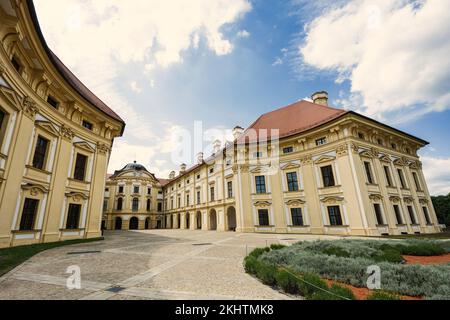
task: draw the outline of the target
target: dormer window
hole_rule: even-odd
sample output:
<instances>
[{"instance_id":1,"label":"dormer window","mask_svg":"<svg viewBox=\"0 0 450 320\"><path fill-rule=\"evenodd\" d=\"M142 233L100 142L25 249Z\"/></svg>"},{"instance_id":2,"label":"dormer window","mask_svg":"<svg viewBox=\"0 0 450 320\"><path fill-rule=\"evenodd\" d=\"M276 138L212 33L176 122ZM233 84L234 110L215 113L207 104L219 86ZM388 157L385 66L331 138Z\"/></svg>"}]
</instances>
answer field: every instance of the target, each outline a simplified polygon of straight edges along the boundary
<instances>
[{"instance_id":1,"label":"dormer window","mask_svg":"<svg viewBox=\"0 0 450 320\"><path fill-rule=\"evenodd\" d=\"M283 149L283 153L285 154L289 154L293 152L293 147L287 147Z\"/></svg>"},{"instance_id":2,"label":"dormer window","mask_svg":"<svg viewBox=\"0 0 450 320\"><path fill-rule=\"evenodd\" d=\"M391 144L392 149L396 150L397 149L397 145L394 143Z\"/></svg>"},{"instance_id":3,"label":"dormer window","mask_svg":"<svg viewBox=\"0 0 450 320\"><path fill-rule=\"evenodd\" d=\"M48 96L47 99L47 103L51 105L53 108L58 109L59 105L59 103L56 99L51 96Z\"/></svg>"},{"instance_id":4,"label":"dormer window","mask_svg":"<svg viewBox=\"0 0 450 320\"><path fill-rule=\"evenodd\" d=\"M381 146L384 144L382 139L378 139L377 141L378 145L382 145Z\"/></svg>"},{"instance_id":5,"label":"dormer window","mask_svg":"<svg viewBox=\"0 0 450 320\"><path fill-rule=\"evenodd\" d=\"M325 137L321 138L316 140L316 146L321 146L327 144L327 138Z\"/></svg>"},{"instance_id":6,"label":"dormer window","mask_svg":"<svg viewBox=\"0 0 450 320\"><path fill-rule=\"evenodd\" d=\"M16 56L13 56L11 60L11 62L15 70L20 73L20 72L22 68L22 66L20 62Z\"/></svg>"},{"instance_id":7,"label":"dormer window","mask_svg":"<svg viewBox=\"0 0 450 320\"><path fill-rule=\"evenodd\" d=\"M82 125L85 128L92 131L93 129L93 124L85 120L83 120Z\"/></svg>"},{"instance_id":8,"label":"dormer window","mask_svg":"<svg viewBox=\"0 0 450 320\"><path fill-rule=\"evenodd\" d=\"M358 134L358 138L364 140L365 138L365 137L364 133L360 132Z\"/></svg>"}]
</instances>

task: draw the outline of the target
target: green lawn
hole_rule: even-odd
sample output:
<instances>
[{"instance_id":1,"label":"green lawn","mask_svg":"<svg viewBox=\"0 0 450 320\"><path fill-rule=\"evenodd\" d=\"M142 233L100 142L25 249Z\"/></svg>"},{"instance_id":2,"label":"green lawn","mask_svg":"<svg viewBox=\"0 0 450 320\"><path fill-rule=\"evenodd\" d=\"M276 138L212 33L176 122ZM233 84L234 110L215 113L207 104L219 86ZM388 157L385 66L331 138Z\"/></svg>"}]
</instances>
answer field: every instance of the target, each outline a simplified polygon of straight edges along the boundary
<instances>
[{"instance_id":1,"label":"green lawn","mask_svg":"<svg viewBox=\"0 0 450 320\"><path fill-rule=\"evenodd\" d=\"M40 244L24 246L15 247L11 248L0 249L0 276L1 276L12 270L14 268L27 260L33 256L43 251L54 248L59 247L77 244L86 243L104 240L104 238L94 238L92 239L73 240L57 242Z\"/></svg>"}]
</instances>

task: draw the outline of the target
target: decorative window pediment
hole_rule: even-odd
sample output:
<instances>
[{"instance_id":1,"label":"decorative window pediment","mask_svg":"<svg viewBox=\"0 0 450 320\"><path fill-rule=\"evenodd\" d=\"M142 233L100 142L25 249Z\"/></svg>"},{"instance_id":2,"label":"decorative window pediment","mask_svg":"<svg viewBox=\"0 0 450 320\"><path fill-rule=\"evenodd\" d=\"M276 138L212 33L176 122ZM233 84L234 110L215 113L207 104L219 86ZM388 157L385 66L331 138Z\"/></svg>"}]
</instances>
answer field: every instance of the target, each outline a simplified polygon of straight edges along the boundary
<instances>
[{"instance_id":1,"label":"decorative window pediment","mask_svg":"<svg viewBox=\"0 0 450 320\"><path fill-rule=\"evenodd\" d=\"M382 194L370 194L369 197L372 200L376 201L380 201L384 198L380 195Z\"/></svg>"},{"instance_id":2,"label":"decorative window pediment","mask_svg":"<svg viewBox=\"0 0 450 320\"><path fill-rule=\"evenodd\" d=\"M94 153L95 151L95 149L88 143L84 141L82 141L74 143L74 147L75 146L81 149L82 149L91 153Z\"/></svg>"},{"instance_id":3,"label":"decorative window pediment","mask_svg":"<svg viewBox=\"0 0 450 320\"><path fill-rule=\"evenodd\" d=\"M320 201L324 203L330 204L334 204L342 202L344 199L344 197L340 196L327 196L320 199Z\"/></svg>"},{"instance_id":4,"label":"decorative window pediment","mask_svg":"<svg viewBox=\"0 0 450 320\"><path fill-rule=\"evenodd\" d=\"M429 201L427 200L429 199L421 198L419 199L419 203L423 205L427 205Z\"/></svg>"},{"instance_id":5,"label":"decorative window pediment","mask_svg":"<svg viewBox=\"0 0 450 320\"><path fill-rule=\"evenodd\" d=\"M291 199L287 201L286 200L286 205L291 206L298 206L302 205L306 203L307 202L301 199Z\"/></svg>"},{"instance_id":6,"label":"decorative window pediment","mask_svg":"<svg viewBox=\"0 0 450 320\"><path fill-rule=\"evenodd\" d=\"M407 166L407 161L403 158L399 158L395 160L394 159L394 164L400 166Z\"/></svg>"},{"instance_id":7,"label":"decorative window pediment","mask_svg":"<svg viewBox=\"0 0 450 320\"><path fill-rule=\"evenodd\" d=\"M389 156L385 155L386 154L381 154L379 158L380 161L388 163L392 162Z\"/></svg>"},{"instance_id":8,"label":"decorative window pediment","mask_svg":"<svg viewBox=\"0 0 450 320\"><path fill-rule=\"evenodd\" d=\"M268 168L260 166L259 166L255 168L250 171L252 173L263 173L263 174L268 172Z\"/></svg>"},{"instance_id":9,"label":"decorative window pediment","mask_svg":"<svg viewBox=\"0 0 450 320\"><path fill-rule=\"evenodd\" d=\"M319 164L328 162L333 161L337 158L336 157L327 155L322 155L324 156L321 156L314 161L315 164Z\"/></svg>"},{"instance_id":10,"label":"decorative window pediment","mask_svg":"<svg viewBox=\"0 0 450 320\"><path fill-rule=\"evenodd\" d=\"M0 87L0 91L6 99L7 100L10 102L10 106L17 110L17 106L20 106L21 104L21 103L18 98L16 93L12 90L8 88L1 86Z\"/></svg>"},{"instance_id":11,"label":"decorative window pediment","mask_svg":"<svg viewBox=\"0 0 450 320\"><path fill-rule=\"evenodd\" d=\"M83 200L87 200L89 196L81 192L69 192L65 194L67 198L71 198L76 202L81 202Z\"/></svg>"},{"instance_id":12,"label":"decorative window pediment","mask_svg":"<svg viewBox=\"0 0 450 320\"><path fill-rule=\"evenodd\" d=\"M400 197L398 196L391 196L390 195L389 200L395 203L400 202Z\"/></svg>"},{"instance_id":13,"label":"decorative window pediment","mask_svg":"<svg viewBox=\"0 0 450 320\"><path fill-rule=\"evenodd\" d=\"M29 190L31 195L34 196L36 196L40 194L48 193L49 191L49 190L46 186L38 184L32 183L27 183L22 185L22 189L25 190Z\"/></svg>"},{"instance_id":14,"label":"decorative window pediment","mask_svg":"<svg viewBox=\"0 0 450 320\"><path fill-rule=\"evenodd\" d=\"M254 203L254 206L257 207L266 207L271 206L272 203L268 201L258 201Z\"/></svg>"},{"instance_id":15,"label":"decorative window pediment","mask_svg":"<svg viewBox=\"0 0 450 320\"><path fill-rule=\"evenodd\" d=\"M376 154L371 150L364 150L359 153L361 157L371 158L375 158L376 156Z\"/></svg>"},{"instance_id":16,"label":"decorative window pediment","mask_svg":"<svg viewBox=\"0 0 450 320\"><path fill-rule=\"evenodd\" d=\"M284 163L281 167L282 170L291 170L296 169L300 167L300 164L292 162L289 163L285 164Z\"/></svg>"},{"instance_id":17,"label":"decorative window pediment","mask_svg":"<svg viewBox=\"0 0 450 320\"><path fill-rule=\"evenodd\" d=\"M40 120L35 122L35 125L40 128L55 136L59 136L60 132L60 129L50 122L48 121L40 121Z\"/></svg>"},{"instance_id":18,"label":"decorative window pediment","mask_svg":"<svg viewBox=\"0 0 450 320\"><path fill-rule=\"evenodd\" d=\"M405 203L409 204L413 203L414 199L413 198L408 196L409 197L404 197L403 199Z\"/></svg>"}]
</instances>

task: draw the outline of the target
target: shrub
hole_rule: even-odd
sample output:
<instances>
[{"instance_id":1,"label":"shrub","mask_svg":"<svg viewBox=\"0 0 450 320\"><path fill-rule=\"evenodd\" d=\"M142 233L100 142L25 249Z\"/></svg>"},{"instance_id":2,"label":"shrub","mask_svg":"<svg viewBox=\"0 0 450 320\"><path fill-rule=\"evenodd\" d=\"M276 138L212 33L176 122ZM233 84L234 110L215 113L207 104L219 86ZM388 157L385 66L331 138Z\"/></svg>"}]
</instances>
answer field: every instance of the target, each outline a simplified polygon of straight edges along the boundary
<instances>
[{"instance_id":1,"label":"shrub","mask_svg":"<svg viewBox=\"0 0 450 320\"><path fill-rule=\"evenodd\" d=\"M276 276L276 281L277 285L287 293L294 294L298 293L299 291L299 280L291 273L287 271L283 270L279 270Z\"/></svg>"},{"instance_id":2,"label":"shrub","mask_svg":"<svg viewBox=\"0 0 450 320\"><path fill-rule=\"evenodd\" d=\"M257 266L256 274L259 279L265 284L267 285L274 286L276 283L276 276L278 271L276 266L271 264L263 263L258 263Z\"/></svg>"},{"instance_id":3,"label":"shrub","mask_svg":"<svg viewBox=\"0 0 450 320\"><path fill-rule=\"evenodd\" d=\"M323 253L329 255L333 255L339 257L350 257L350 253L343 249L339 247L333 247L335 246L331 247L330 247L324 250Z\"/></svg>"},{"instance_id":4,"label":"shrub","mask_svg":"<svg viewBox=\"0 0 450 320\"><path fill-rule=\"evenodd\" d=\"M384 261L394 263L399 263L403 262L403 258L400 252L397 250L393 248L386 248L379 254L373 257L376 262L379 262Z\"/></svg>"},{"instance_id":5,"label":"shrub","mask_svg":"<svg viewBox=\"0 0 450 320\"><path fill-rule=\"evenodd\" d=\"M284 248L287 246L280 244L272 244L270 247L271 250L279 250Z\"/></svg>"},{"instance_id":6,"label":"shrub","mask_svg":"<svg viewBox=\"0 0 450 320\"><path fill-rule=\"evenodd\" d=\"M244 268L247 273L255 275L259 267L260 263L254 256L247 256L244 260Z\"/></svg>"},{"instance_id":7,"label":"shrub","mask_svg":"<svg viewBox=\"0 0 450 320\"><path fill-rule=\"evenodd\" d=\"M376 291L375 291L370 295L367 298L367 300L400 300L400 297L397 295L383 291L378 290Z\"/></svg>"},{"instance_id":8,"label":"shrub","mask_svg":"<svg viewBox=\"0 0 450 320\"><path fill-rule=\"evenodd\" d=\"M352 300L356 300L356 299L351 289L341 286L337 284L333 284L330 288L330 291L339 296Z\"/></svg>"},{"instance_id":9,"label":"shrub","mask_svg":"<svg viewBox=\"0 0 450 320\"><path fill-rule=\"evenodd\" d=\"M347 288L340 286L336 284L333 284L328 290L328 292L320 290L314 292L310 298L312 300L345 300L347 299L354 300L356 299L351 290Z\"/></svg>"},{"instance_id":10,"label":"shrub","mask_svg":"<svg viewBox=\"0 0 450 320\"><path fill-rule=\"evenodd\" d=\"M257 258L263 254L267 252L270 252L270 248L266 247L267 248L257 248L252 251L249 255L249 256L253 256L253 257Z\"/></svg>"},{"instance_id":11,"label":"shrub","mask_svg":"<svg viewBox=\"0 0 450 320\"><path fill-rule=\"evenodd\" d=\"M322 292L324 291L320 289L323 289L328 290L328 286L326 282L319 277L318 275L310 273L306 273L300 278L303 279L299 281L299 290L301 294L305 297L309 298L313 296L313 294L318 292Z\"/></svg>"}]
</instances>

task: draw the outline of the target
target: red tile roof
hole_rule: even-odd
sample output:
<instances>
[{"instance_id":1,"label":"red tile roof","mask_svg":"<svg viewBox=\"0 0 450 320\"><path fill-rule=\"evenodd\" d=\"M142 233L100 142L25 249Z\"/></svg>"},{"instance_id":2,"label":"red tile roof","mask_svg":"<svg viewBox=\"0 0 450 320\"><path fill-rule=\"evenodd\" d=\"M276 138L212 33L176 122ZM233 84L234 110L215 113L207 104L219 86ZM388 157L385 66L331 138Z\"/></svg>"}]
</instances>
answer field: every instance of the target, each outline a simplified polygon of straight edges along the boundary
<instances>
[{"instance_id":1,"label":"red tile roof","mask_svg":"<svg viewBox=\"0 0 450 320\"><path fill-rule=\"evenodd\" d=\"M263 134L260 130L266 129L268 138L270 140L271 133L271 129L279 129L279 138L285 137L300 133L327 123L348 113L348 111L325 106L303 100L290 105L265 114L260 117L247 129L242 137L237 141L242 144L244 140L248 142L255 142L255 137L252 137L251 129L255 130L258 138Z\"/></svg>"},{"instance_id":2,"label":"red tile roof","mask_svg":"<svg viewBox=\"0 0 450 320\"><path fill-rule=\"evenodd\" d=\"M122 134L125 127L125 123L123 119L94 94L72 73L52 51L48 46L42 33L37 17L36 11L34 5L33 0L27 0L30 16L33 22L35 29L43 47L49 59L59 73L76 92L89 103L108 116L122 123Z\"/></svg>"}]
</instances>

